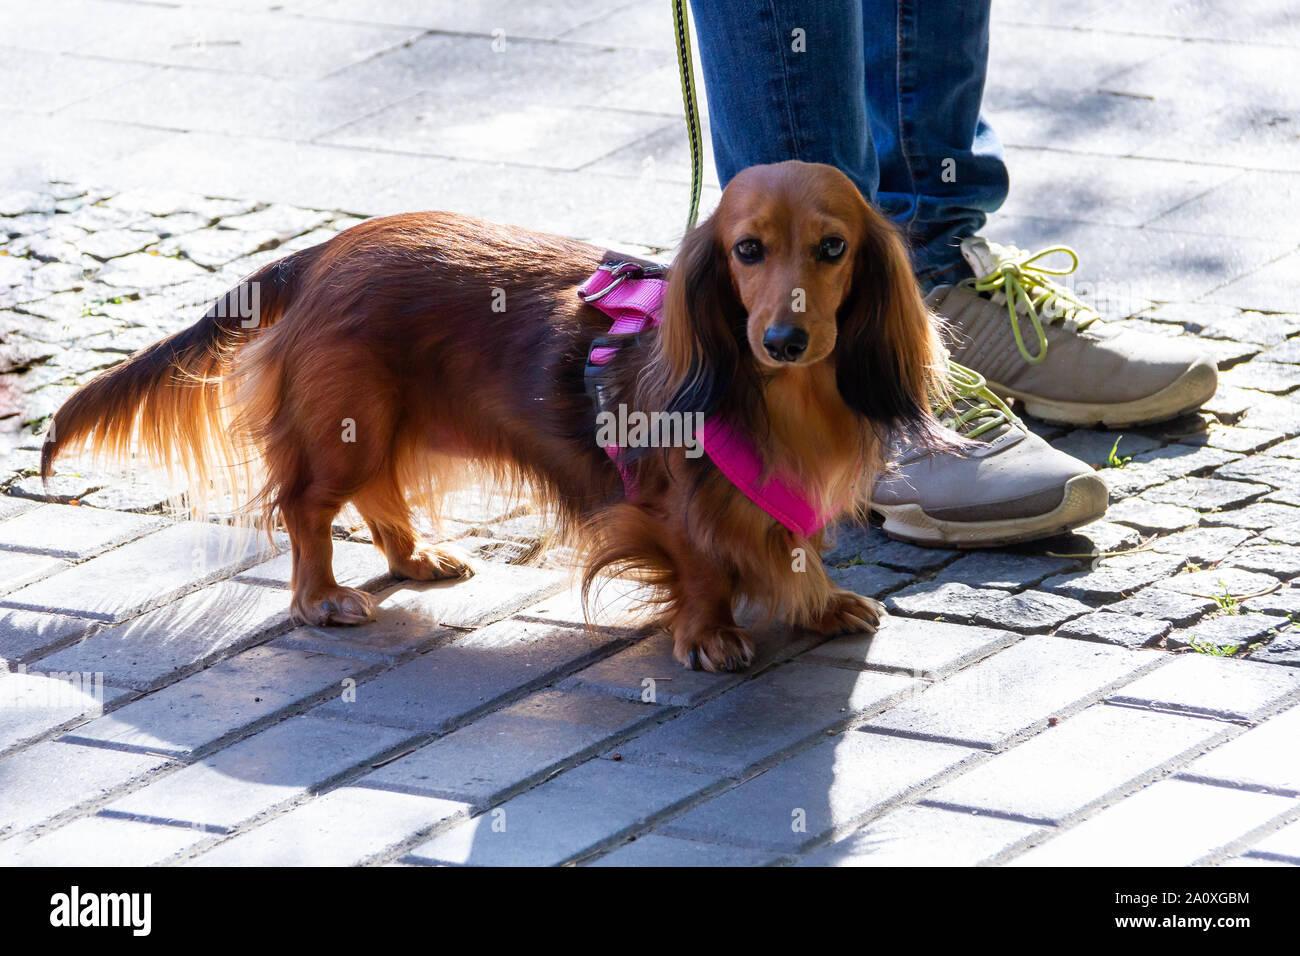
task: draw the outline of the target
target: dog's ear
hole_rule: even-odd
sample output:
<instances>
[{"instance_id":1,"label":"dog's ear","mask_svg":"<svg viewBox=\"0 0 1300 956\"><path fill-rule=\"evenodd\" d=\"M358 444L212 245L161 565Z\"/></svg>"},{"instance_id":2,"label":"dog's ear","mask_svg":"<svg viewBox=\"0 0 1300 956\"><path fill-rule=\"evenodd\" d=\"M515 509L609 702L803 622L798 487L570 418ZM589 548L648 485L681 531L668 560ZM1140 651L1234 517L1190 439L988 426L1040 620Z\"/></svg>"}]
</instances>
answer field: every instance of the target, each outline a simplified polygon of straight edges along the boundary
<instances>
[{"instance_id":1,"label":"dog's ear","mask_svg":"<svg viewBox=\"0 0 1300 956\"><path fill-rule=\"evenodd\" d=\"M745 313L731 281L725 253L717 240L716 215L708 218L685 237L680 250L670 269L658 337L660 385L667 411L712 413L726 410L733 383L742 372L740 338L744 336Z\"/></svg>"},{"instance_id":2,"label":"dog's ear","mask_svg":"<svg viewBox=\"0 0 1300 956\"><path fill-rule=\"evenodd\" d=\"M851 291L839 310L836 355L837 388L846 404L878 426L899 427L912 438L928 444L938 440L938 429L930 405L946 389L946 363L938 329L938 321L926 308L913 274L906 247L891 223L864 202L861 206L865 224L864 241L857 253Z\"/></svg>"}]
</instances>

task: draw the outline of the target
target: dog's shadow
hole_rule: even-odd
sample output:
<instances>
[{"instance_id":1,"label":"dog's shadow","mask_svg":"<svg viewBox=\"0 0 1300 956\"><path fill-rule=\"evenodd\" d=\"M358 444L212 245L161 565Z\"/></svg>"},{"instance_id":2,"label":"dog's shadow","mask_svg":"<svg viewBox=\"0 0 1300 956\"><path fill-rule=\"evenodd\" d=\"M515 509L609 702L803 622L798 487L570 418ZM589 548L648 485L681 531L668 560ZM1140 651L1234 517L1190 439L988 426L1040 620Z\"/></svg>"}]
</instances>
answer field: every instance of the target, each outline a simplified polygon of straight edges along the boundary
<instances>
[{"instance_id":1,"label":"dog's shadow","mask_svg":"<svg viewBox=\"0 0 1300 956\"><path fill-rule=\"evenodd\" d=\"M927 623L894 618L876 636L850 635L828 641L778 625L754 625L757 659L744 673L711 674L686 670L672 657L670 636L632 627L636 590L614 584L600 593L590 628L568 571L475 558L469 579L424 583L394 582L373 547L339 544L335 562L340 582L374 591L380 603L377 621L356 627L293 627L288 621L287 558L268 559L203 590L226 593L228 605L208 604L187 619L173 617L142 629L149 614L61 648L65 654L121 629L117 650L131 643L133 663L179 651L197 633L217 660L205 666L133 668L111 654L104 717L69 716L62 738L37 747L116 751L140 760L149 776L113 784L80 806L103 818L161 824L187 834L164 860L210 864L332 864L401 861L426 864L756 865L788 862L870 820L898 798L897 779L919 787L971 754L963 748L921 741L873 726L874 715L927 689L941 669L916 657L917 643L938 640ZM61 830L33 843L13 834L39 821L40 807L18 806L0 854L18 862L47 862ZM867 854L888 862L901 839L873 826L851 842L855 862ZM20 761L0 758L0 795L24 789L7 776L23 769ZM249 599L277 608L269 617L248 613ZM34 673L46 669L39 656L27 664ZM854 532L876 542L878 530Z\"/></svg>"}]
</instances>

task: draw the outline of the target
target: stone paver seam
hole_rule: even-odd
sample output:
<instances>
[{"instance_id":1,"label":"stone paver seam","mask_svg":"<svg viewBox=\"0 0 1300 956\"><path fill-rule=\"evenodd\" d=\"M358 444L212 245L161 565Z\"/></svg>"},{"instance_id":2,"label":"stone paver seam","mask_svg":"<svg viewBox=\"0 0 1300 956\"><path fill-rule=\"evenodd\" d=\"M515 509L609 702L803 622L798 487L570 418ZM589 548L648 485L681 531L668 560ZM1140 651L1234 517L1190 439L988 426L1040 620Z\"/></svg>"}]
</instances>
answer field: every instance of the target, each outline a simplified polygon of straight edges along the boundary
<instances>
[{"instance_id":1,"label":"stone paver seam","mask_svg":"<svg viewBox=\"0 0 1300 956\"><path fill-rule=\"evenodd\" d=\"M989 865L994 861L1001 862L1019 852L1023 844L1041 840L1045 833L1059 830L1102 807L1116 802L1121 790L1126 797L1159 778L1169 776L1174 764L1182 765L1196 758L1203 752L1244 732L1246 728L1226 728L1210 745L1203 741L1165 762L1123 788L1116 789L1057 823L1026 815L972 807L927 798L925 794L975 769L1029 738L1019 738L999 751L979 748L968 758L942 772L876 812L811 843L796 853L788 855L789 861L800 859L823 847L844 839L886 814L909 804L1030 824L1040 828L980 865ZM870 732L889 734L873 728L865 728Z\"/></svg>"},{"instance_id":2,"label":"stone paver seam","mask_svg":"<svg viewBox=\"0 0 1300 956\"><path fill-rule=\"evenodd\" d=\"M399 861L431 836L465 819L480 818L495 808L538 787L563 774L594 759L600 759L599 754L611 747L620 746L647 729L647 721L641 721L633 726L610 735L504 789L491 800L471 804L468 810L457 814L451 822L443 821L408 836L401 841L369 855L362 865L385 865ZM658 726L670 713L684 708L664 707L659 714L650 717L651 726Z\"/></svg>"},{"instance_id":3,"label":"stone paver seam","mask_svg":"<svg viewBox=\"0 0 1300 956\"><path fill-rule=\"evenodd\" d=\"M1171 655L1163 652L1153 652L1151 662L1074 700L1012 735L996 746L990 746L982 742L921 731L911 731L893 727L873 727L861 726L879 714L854 722L854 729L881 735L950 744L1002 754L1015 745L1035 736L1043 730L1052 725L1052 721L1072 716L1102 701L1117 689L1151 673L1166 664Z\"/></svg>"},{"instance_id":4,"label":"stone paver seam","mask_svg":"<svg viewBox=\"0 0 1300 956\"><path fill-rule=\"evenodd\" d=\"M1246 279L1269 267L1274 265L1294 254L1300 248L1300 244L1293 246L1274 258L1261 263L1257 266L1239 275L1235 275L1199 296L1193 301L1200 302L1216 292L1237 281Z\"/></svg>"},{"instance_id":5,"label":"stone paver seam","mask_svg":"<svg viewBox=\"0 0 1300 956\"><path fill-rule=\"evenodd\" d=\"M35 827L0 836L0 842L22 833L44 833L81 817L95 815L106 803L145 787L162 777L196 764L285 720L308 713L337 691L332 688L223 736L220 741L197 749L188 759L159 754L173 762L114 790L109 798L97 798L77 805ZM374 762L385 762L426 745L459 729L488 714L505 708L576 671L625 648L629 642L624 639L613 639L605 645L569 662L539 678L458 717L436 732L415 732L400 745ZM394 663L388 665L376 664L350 676L362 687L401 665ZM155 754L151 751L99 741L76 739L69 743L133 753ZM353 722L348 718L317 714L316 716L345 723ZM354 775L358 778L373 769L373 765L360 767ZM350 778L331 783L329 790L350 782ZM128 703L148 695L154 691L140 694L123 703ZM162 825L177 826L175 821L155 820ZM89 722L91 718L81 721L76 726Z\"/></svg>"},{"instance_id":6,"label":"stone paver seam","mask_svg":"<svg viewBox=\"0 0 1300 956\"><path fill-rule=\"evenodd\" d=\"M756 761L732 776L723 776L715 783L658 812L652 817L630 826L600 843L600 849L610 849L613 841L647 833L662 823L744 783L763 772L811 748L829 737L845 732L852 718L847 715L830 729L816 732L789 746ZM596 754L609 751L695 709L699 703L691 707L673 708L652 725L640 725L616 744L599 745L593 749ZM545 775L530 786L522 787L510 797L516 797L587 761L582 760L562 771L556 771ZM897 694L865 712L865 720L877 716L894 702ZM475 816L481 816L510 798L500 798L476 810ZM652 768L659 766L656 762L621 758L635 764ZM725 689L723 694L745 685L751 678ZM583 852L582 859L595 854L597 847ZM412 840L403 855L420 842ZM388 854L394 862L400 858L396 855ZM605 759L599 755L589 759Z\"/></svg>"},{"instance_id":7,"label":"stone paver seam","mask_svg":"<svg viewBox=\"0 0 1300 956\"><path fill-rule=\"evenodd\" d=\"M1134 700L1123 700L1107 701L1112 705L1175 715L1214 719L1229 723L1240 725L1247 729L1253 728L1274 716L1300 703L1300 686L1296 689L1278 698L1259 711L1256 716L1249 718L1214 713L1207 708L1198 708L1193 705L1188 705L1147 703ZM1172 658L1181 655L1162 652L1164 657ZM1146 670L1137 676L1145 676Z\"/></svg>"},{"instance_id":8,"label":"stone paver seam","mask_svg":"<svg viewBox=\"0 0 1300 956\"><path fill-rule=\"evenodd\" d=\"M301 794L279 802L239 823L238 828L251 828L256 822L277 814L303 797L314 797L351 781L370 771L374 764L381 764L402 755L411 748L413 742L422 739L422 733L411 733L411 735L356 763L347 766L309 788L306 795ZM81 814L85 816L94 815L111 818L137 821L183 829L201 829L225 835L237 828L217 825L197 825L191 821L111 809L100 805L93 814ZM341 723L340 719L324 715L316 715L318 719ZM183 764L178 770L194 764ZM119 798L125 794L117 793Z\"/></svg>"},{"instance_id":9,"label":"stone paver seam","mask_svg":"<svg viewBox=\"0 0 1300 956\"><path fill-rule=\"evenodd\" d=\"M1247 854L1253 846L1267 837L1300 820L1300 801L1291 807L1232 841L1222 845L1194 861L1191 866L1212 866L1241 855ZM1250 855L1287 862L1293 862L1292 858L1264 852L1255 852Z\"/></svg>"},{"instance_id":10,"label":"stone paver seam","mask_svg":"<svg viewBox=\"0 0 1300 956\"><path fill-rule=\"evenodd\" d=\"M975 812L981 815L1021 822L1063 831L1115 804L1154 783L1171 778L1181 778L1178 768L1186 765L1213 749L1226 743L1246 732L1246 728L1225 723L1224 727L1216 736L1200 741L1132 778L1057 820L1049 820L1034 815L994 810L960 803L923 798L918 801L921 805L957 812ZM1190 719L1213 720L1199 717Z\"/></svg>"},{"instance_id":11,"label":"stone paver seam","mask_svg":"<svg viewBox=\"0 0 1300 956\"><path fill-rule=\"evenodd\" d=\"M1004 863L1034 847L1041 845L1058 834L1074 828L1155 783L1166 780L1183 778L1170 763L1175 761L1184 766L1199 755L1204 743L1161 765L1163 769L1136 785L1128 785L1117 789L1064 818L1058 823L1047 823L1044 830L1032 834L1006 848L992 860L997 864ZM1300 813L1300 804L1233 842L1234 846L1252 837L1251 842L1255 842L1284 825ZM1209 747L1218 747L1244 733L1247 728L1240 728L1237 732L1229 731L1215 739ZM1206 782L1210 785L1219 785L1224 789L1245 790L1250 793L1251 788L1237 788ZM982 810L983 815L1004 816ZM1043 824L1042 820L1026 820L1025 822Z\"/></svg>"},{"instance_id":12,"label":"stone paver seam","mask_svg":"<svg viewBox=\"0 0 1300 956\"><path fill-rule=\"evenodd\" d=\"M99 808L133 791L171 774L187 765L172 757L166 757L169 762L146 772L140 776L127 781L89 800L83 801L25 829L0 833L0 846L20 836L40 837L78 819L95 815Z\"/></svg>"},{"instance_id":13,"label":"stone paver seam","mask_svg":"<svg viewBox=\"0 0 1300 956\"><path fill-rule=\"evenodd\" d=\"M1147 221L1140 224L1137 228L1154 232L1171 233L1179 230L1150 228L1149 224L1165 215L1192 204L1218 189L1234 183L1248 173L1246 169L1239 167L1227 167L1239 170L1236 174L1222 181L1211 185L1207 185L1205 189L1189 196L1172 206L1154 214ZM1128 70L1128 66L1113 74L1109 74L1108 79L1112 78Z\"/></svg>"}]
</instances>

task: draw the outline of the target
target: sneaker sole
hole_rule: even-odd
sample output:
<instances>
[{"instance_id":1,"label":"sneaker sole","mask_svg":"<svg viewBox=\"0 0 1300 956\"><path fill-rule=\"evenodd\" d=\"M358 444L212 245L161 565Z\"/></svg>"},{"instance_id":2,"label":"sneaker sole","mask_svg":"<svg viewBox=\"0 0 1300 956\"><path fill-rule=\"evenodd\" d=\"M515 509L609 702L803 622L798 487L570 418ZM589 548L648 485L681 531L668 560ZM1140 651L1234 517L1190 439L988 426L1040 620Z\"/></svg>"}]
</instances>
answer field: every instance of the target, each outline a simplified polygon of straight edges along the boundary
<instances>
[{"instance_id":1,"label":"sneaker sole","mask_svg":"<svg viewBox=\"0 0 1300 956\"><path fill-rule=\"evenodd\" d=\"M943 547L960 549L994 547L1016 544L1064 533L1102 517L1108 507L1108 488L1096 475L1084 474L1068 480L1062 502L1051 512L1024 518L971 522L954 521L936 518L924 512L919 504L887 506L872 504L871 508L885 518L882 529L891 538L926 547Z\"/></svg>"},{"instance_id":2,"label":"sneaker sole","mask_svg":"<svg viewBox=\"0 0 1300 956\"><path fill-rule=\"evenodd\" d=\"M1217 389L1218 375L1217 368L1209 362L1196 362L1175 381L1157 393L1128 402L1107 404L1070 402L1039 397L990 381L988 387L1003 398L1015 398L1021 402L1027 414L1046 423L1086 427L1101 426L1110 430L1164 422L1197 409L1212 397Z\"/></svg>"}]
</instances>

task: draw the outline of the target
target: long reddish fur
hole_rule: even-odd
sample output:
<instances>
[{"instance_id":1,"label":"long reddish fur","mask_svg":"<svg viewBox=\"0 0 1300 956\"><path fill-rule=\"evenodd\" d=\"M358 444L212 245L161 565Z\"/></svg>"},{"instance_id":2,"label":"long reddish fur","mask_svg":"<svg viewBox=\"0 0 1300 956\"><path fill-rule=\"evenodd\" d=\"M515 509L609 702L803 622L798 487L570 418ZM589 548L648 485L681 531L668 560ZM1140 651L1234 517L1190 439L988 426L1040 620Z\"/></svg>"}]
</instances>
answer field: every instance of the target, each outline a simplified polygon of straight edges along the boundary
<instances>
[{"instance_id":1,"label":"long reddish fur","mask_svg":"<svg viewBox=\"0 0 1300 956\"><path fill-rule=\"evenodd\" d=\"M746 498L704 457L691 459L678 447L634 456L638 498L626 501L621 475L595 441L594 410L583 386L583 368L591 340L608 331L608 317L578 300L574 290L604 261L628 258L581 242L447 213L417 213L370 220L253 273L193 326L149 347L85 385L58 411L43 451L42 474L48 477L59 454L88 445L101 456L124 457L135 447L156 464L180 464L199 494L255 462L262 472L248 499L287 527L293 550L293 613L308 623L359 623L375 615L370 596L337 584L331 571L331 520L348 501L357 507L396 575L420 579L461 576L468 568L451 549L418 542L409 518L412 501L430 506L471 475L487 475L541 499L584 553L584 596L604 572L632 574L649 585L658 624L671 629L680 661L711 670L741 668L752 659L753 644L734 619L740 603L822 633L874 628L880 606L832 584L818 557L824 535L794 536ZM921 441L934 434L929 401L942 384L938 337L913 282L905 250L892 228L851 190L830 190L841 215L860 225L850 287L832 316L835 353L816 364L774 372L757 364L746 341L747 318L719 225L742 204L774 203L779 215L794 216L815 189L823 202L828 168L790 162L745 188L729 186L718 212L690 234L670 272L662 328L623 345L609 368L609 395L633 409L723 413L752 433L770 468L796 473L813 499L847 514L863 506L886 426L908 427ZM238 307L255 283L261 307L255 323L241 322ZM350 419L355 441L341 440Z\"/></svg>"}]
</instances>

